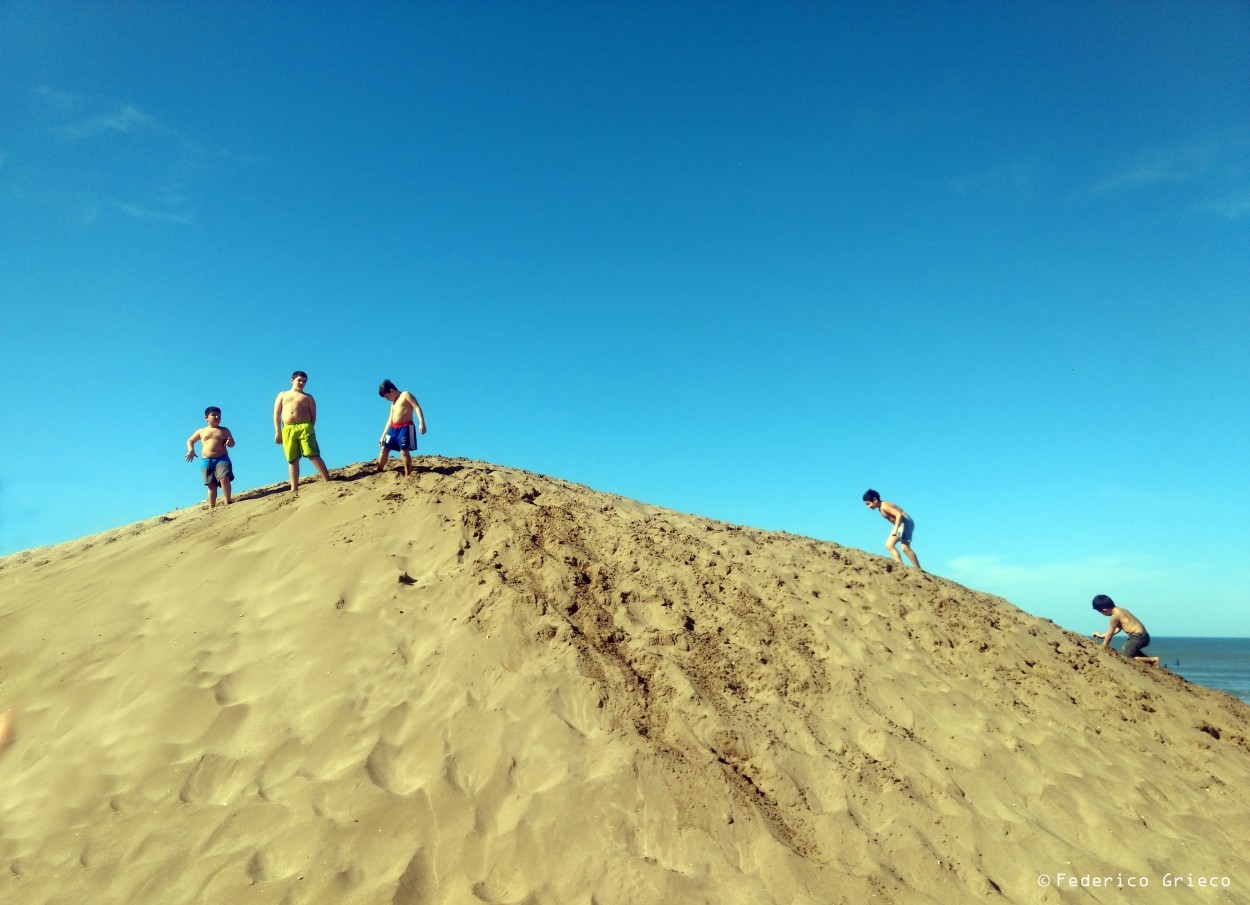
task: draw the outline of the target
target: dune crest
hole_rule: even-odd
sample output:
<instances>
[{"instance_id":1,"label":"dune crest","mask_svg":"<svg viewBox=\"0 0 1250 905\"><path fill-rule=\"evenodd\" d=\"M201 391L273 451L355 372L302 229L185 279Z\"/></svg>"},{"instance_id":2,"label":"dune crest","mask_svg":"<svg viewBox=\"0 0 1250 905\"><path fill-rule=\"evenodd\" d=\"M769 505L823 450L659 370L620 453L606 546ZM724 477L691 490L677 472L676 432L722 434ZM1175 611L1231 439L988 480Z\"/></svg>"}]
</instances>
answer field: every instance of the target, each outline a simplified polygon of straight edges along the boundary
<instances>
[{"instance_id":1,"label":"dune crest","mask_svg":"<svg viewBox=\"0 0 1250 905\"><path fill-rule=\"evenodd\" d=\"M1145 877L1158 889L1165 873L1232 878L1218 901L1250 902L1244 795L1250 784L1250 708L1232 698L1135 665L1006 602L839 545L687 516L516 469L435 457L410 478L353 465L292 498L275 487L239 494L233 507L187 509L81 540L0 559L0 709L20 706L20 733L0 765L0 900L17 902L444 903L662 903L1061 902L1069 892L1038 887L1039 874ZM1090 902L1123 902L1115 886L1081 889Z\"/></svg>"}]
</instances>

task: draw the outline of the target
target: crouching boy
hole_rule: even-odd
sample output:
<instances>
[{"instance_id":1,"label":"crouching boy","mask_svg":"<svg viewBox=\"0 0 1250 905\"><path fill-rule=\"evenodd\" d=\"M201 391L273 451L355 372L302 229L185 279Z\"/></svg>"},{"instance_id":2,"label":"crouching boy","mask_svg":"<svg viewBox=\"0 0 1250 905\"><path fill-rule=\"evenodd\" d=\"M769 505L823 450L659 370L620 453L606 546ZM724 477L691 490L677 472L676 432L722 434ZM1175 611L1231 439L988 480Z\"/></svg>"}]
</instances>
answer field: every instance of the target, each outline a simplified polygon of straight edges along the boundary
<instances>
[{"instance_id":1,"label":"crouching boy","mask_svg":"<svg viewBox=\"0 0 1250 905\"><path fill-rule=\"evenodd\" d=\"M1123 630L1127 636L1122 650L1123 656L1158 667L1160 663L1159 657L1144 656L1141 652L1150 644L1150 637L1144 625L1126 609L1116 606L1111 598L1105 595L1097 595L1092 602L1092 608L1110 618L1110 624L1106 633L1093 633L1093 638L1103 638L1103 647L1110 647L1112 636Z\"/></svg>"}]
</instances>

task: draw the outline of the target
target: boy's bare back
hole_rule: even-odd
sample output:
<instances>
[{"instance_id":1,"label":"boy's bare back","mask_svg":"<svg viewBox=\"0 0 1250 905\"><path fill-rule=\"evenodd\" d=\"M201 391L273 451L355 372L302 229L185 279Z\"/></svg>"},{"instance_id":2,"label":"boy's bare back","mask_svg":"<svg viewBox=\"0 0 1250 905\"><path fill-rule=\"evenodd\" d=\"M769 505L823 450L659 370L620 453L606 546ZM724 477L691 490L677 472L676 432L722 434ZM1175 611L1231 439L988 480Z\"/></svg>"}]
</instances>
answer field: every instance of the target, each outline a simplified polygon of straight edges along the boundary
<instances>
[{"instance_id":1,"label":"boy's bare back","mask_svg":"<svg viewBox=\"0 0 1250 905\"><path fill-rule=\"evenodd\" d=\"M900 507L888 501L882 500L880 504L880 513L887 521L894 522L899 518L908 518L907 513Z\"/></svg>"},{"instance_id":2,"label":"boy's bare back","mask_svg":"<svg viewBox=\"0 0 1250 905\"><path fill-rule=\"evenodd\" d=\"M1144 625L1130 611L1117 606L1112 609L1111 624L1112 628L1117 628L1128 634L1142 634L1146 632Z\"/></svg>"}]
</instances>

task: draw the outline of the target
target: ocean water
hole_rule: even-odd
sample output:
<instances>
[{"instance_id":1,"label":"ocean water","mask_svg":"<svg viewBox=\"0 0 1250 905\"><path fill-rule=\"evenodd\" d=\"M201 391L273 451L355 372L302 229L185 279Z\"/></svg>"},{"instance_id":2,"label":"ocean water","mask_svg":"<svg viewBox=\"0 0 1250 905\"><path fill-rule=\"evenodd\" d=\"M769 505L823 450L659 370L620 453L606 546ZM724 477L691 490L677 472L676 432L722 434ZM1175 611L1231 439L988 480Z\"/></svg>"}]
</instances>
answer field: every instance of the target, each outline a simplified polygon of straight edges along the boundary
<instances>
[{"instance_id":1,"label":"ocean water","mask_svg":"<svg viewBox=\"0 0 1250 905\"><path fill-rule=\"evenodd\" d=\"M1145 653L1160 657L1161 665L1194 683L1227 693L1250 704L1250 638L1175 638L1153 637ZM1119 648L1118 638L1112 643Z\"/></svg>"}]
</instances>

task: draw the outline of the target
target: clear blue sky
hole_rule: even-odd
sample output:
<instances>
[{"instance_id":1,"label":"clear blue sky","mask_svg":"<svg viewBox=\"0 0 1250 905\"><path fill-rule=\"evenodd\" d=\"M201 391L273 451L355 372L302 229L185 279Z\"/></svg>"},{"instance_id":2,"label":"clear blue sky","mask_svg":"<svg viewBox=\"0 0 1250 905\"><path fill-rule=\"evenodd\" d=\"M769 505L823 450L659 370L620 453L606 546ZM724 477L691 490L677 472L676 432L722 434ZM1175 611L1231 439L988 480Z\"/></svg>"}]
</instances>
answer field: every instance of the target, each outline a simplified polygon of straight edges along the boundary
<instances>
[{"instance_id":1,"label":"clear blue sky","mask_svg":"<svg viewBox=\"0 0 1250 905\"><path fill-rule=\"evenodd\" d=\"M282 481L287 468L270 429L273 398L303 368L320 406L319 439L331 468L372 458L387 410L375 387L386 376L418 395L430 422L421 450L524 468L683 511L883 552L888 525L859 502L869 485L916 517L915 549L926 567L1079 631L1104 628L1088 601L1105 592L1141 615L1155 635L1250 635L1250 6L1243 2L661 3L62 3L0 2L0 382L0 553L62 541L198 503L199 468L183 461L184 441L215 403L239 441L233 457L239 490Z\"/></svg>"}]
</instances>

